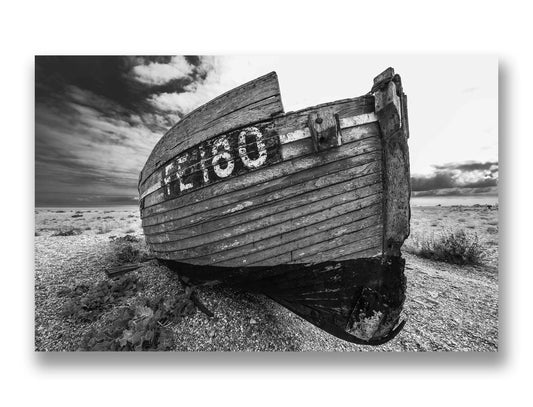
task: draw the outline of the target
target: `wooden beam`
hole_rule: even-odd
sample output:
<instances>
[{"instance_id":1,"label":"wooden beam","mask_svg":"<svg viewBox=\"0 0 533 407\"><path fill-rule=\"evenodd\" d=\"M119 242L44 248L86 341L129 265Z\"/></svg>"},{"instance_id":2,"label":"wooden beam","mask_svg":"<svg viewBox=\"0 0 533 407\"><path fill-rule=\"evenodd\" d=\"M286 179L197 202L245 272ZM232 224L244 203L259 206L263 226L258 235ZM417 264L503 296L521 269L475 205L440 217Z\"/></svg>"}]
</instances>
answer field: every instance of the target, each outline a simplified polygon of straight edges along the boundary
<instances>
[{"instance_id":1,"label":"wooden beam","mask_svg":"<svg viewBox=\"0 0 533 407\"><path fill-rule=\"evenodd\" d=\"M315 147L315 151L319 152L342 145L339 125L338 127L338 117L331 114L322 114L318 112L311 112L308 117L308 127L310 130L313 141Z\"/></svg>"},{"instance_id":2,"label":"wooden beam","mask_svg":"<svg viewBox=\"0 0 533 407\"><path fill-rule=\"evenodd\" d=\"M382 135L383 166L384 182L383 204L384 215L383 256L387 257L401 256L401 247L409 234L410 210L410 182L409 155L407 141L408 135L406 99L402 89L400 77L394 74L394 70L390 68L375 78L374 83L380 85L375 92L375 109Z\"/></svg>"}]
</instances>

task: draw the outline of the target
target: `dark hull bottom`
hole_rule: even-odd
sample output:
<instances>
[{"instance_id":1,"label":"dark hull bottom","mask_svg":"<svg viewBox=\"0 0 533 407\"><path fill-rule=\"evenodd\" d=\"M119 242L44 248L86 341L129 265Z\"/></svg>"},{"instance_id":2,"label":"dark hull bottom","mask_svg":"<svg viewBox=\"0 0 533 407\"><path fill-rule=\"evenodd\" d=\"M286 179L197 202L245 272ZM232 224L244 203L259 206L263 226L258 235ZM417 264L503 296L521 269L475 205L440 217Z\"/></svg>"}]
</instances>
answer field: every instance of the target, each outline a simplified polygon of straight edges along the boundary
<instances>
[{"instance_id":1,"label":"dark hull bottom","mask_svg":"<svg viewBox=\"0 0 533 407\"><path fill-rule=\"evenodd\" d=\"M172 269L196 282L207 281L217 281L249 291L263 293L298 315L327 332L341 339L358 344L380 345L395 337L403 328L405 321L399 322L401 312L405 298L406 282L404 274L404 259L397 257L384 261L378 258L364 258L335 262L335 261L313 264L295 264L266 267L246 267L236 268L209 266L199 266L171 261L160 261Z\"/></svg>"}]
</instances>

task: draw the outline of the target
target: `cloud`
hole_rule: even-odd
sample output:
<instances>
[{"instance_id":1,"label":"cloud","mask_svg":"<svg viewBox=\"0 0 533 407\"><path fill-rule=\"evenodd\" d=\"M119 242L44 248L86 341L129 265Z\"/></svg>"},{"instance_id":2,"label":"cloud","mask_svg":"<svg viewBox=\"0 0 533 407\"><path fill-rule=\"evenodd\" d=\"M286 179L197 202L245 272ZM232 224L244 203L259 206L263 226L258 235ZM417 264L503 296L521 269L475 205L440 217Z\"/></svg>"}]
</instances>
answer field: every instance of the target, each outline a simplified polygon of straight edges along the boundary
<instances>
[{"instance_id":1,"label":"cloud","mask_svg":"<svg viewBox=\"0 0 533 407\"><path fill-rule=\"evenodd\" d=\"M76 205L83 201L104 203L131 202L131 197L137 195L138 175L153 147L168 129L178 121L183 114L178 111L170 112L161 109L149 102L150 98L161 93L187 93L194 82L205 80L210 65L202 65L202 59L197 57L51 57L36 57L35 69L36 87L35 122L35 188L37 205L71 202Z\"/></svg>"},{"instance_id":2,"label":"cloud","mask_svg":"<svg viewBox=\"0 0 533 407\"><path fill-rule=\"evenodd\" d=\"M438 173L430 176L418 177L411 177L411 187L412 191L421 191L439 189L447 188L451 188L455 186L453 178L450 174L446 173Z\"/></svg>"},{"instance_id":3,"label":"cloud","mask_svg":"<svg viewBox=\"0 0 533 407\"><path fill-rule=\"evenodd\" d=\"M429 191L458 188L488 188L497 186L498 178L498 162L481 162L469 161L467 162L446 164L434 166L435 170L433 174L424 176L419 176L415 175L411 177L411 188L413 192ZM454 193L451 189L449 192Z\"/></svg>"},{"instance_id":4,"label":"cloud","mask_svg":"<svg viewBox=\"0 0 533 407\"><path fill-rule=\"evenodd\" d=\"M188 62L184 56L176 56L171 58L169 63L150 62L146 64L137 65L132 68L132 76L139 82L150 85L162 85L172 80L177 79L186 78L193 74L194 66Z\"/></svg>"},{"instance_id":5,"label":"cloud","mask_svg":"<svg viewBox=\"0 0 533 407\"><path fill-rule=\"evenodd\" d=\"M477 195L490 196L497 196L498 194L497 187L493 186L494 187L469 188L465 188L459 187L453 188L439 189L424 191L413 191L412 194L413 197L435 196L473 196Z\"/></svg>"},{"instance_id":6,"label":"cloud","mask_svg":"<svg viewBox=\"0 0 533 407\"><path fill-rule=\"evenodd\" d=\"M215 97L239 85L275 69L281 71L286 64L276 65L276 59L271 57L258 57L152 56L81 57L77 56L58 57L46 56L35 59L35 156L36 198L37 204L96 202L102 203L131 202L131 197L137 195L137 179L140 170L153 147L166 131L186 114ZM468 186L477 191L496 186L498 177L498 163L465 161L433 167L433 173L425 177L414 175L412 181L414 191L452 190ZM285 69L289 79L286 84L289 90L292 82L290 75L293 71ZM442 157L444 149L432 142L433 146ZM463 148L466 159L474 155ZM472 123L472 115L465 114L467 120ZM425 152L424 157L436 156ZM301 75L301 70L297 70L296 75ZM448 137L445 145L450 145Z\"/></svg>"},{"instance_id":7,"label":"cloud","mask_svg":"<svg viewBox=\"0 0 533 407\"><path fill-rule=\"evenodd\" d=\"M154 132L141 117L105 98L85 90L70 85L63 95L64 99L60 102L52 105L41 103L36 104L36 164L35 168L36 182L36 204L73 203L81 203L80 197L85 197L84 201L114 203L123 198L123 202L131 202L131 196L137 194L136 187L139 173L153 146L164 132Z\"/></svg>"},{"instance_id":8,"label":"cloud","mask_svg":"<svg viewBox=\"0 0 533 407\"><path fill-rule=\"evenodd\" d=\"M178 112L182 114L186 114L217 96L234 87L233 81L229 81L221 75L222 68L213 57L200 57L195 68L196 80L184 86L182 90L170 92L161 92L151 96L148 101L155 109L166 112Z\"/></svg>"},{"instance_id":9,"label":"cloud","mask_svg":"<svg viewBox=\"0 0 533 407\"><path fill-rule=\"evenodd\" d=\"M195 92L187 92L183 93L163 93L153 96L148 99L151 104L158 109L167 112L179 112L184 114L188 113L201 105L204 99L202 95Z\"/></svg>"},{"instance_id":10,"label":"cloud","mask_svg":"<svg viewBox=\"0 0 533 407\"><path fill-rule=\"evenodd\" d=\"M82 201L104 203L131 202L131 196L136 196L138 175L153 147L168 129L181 119L182 113L165 111L150 104L149 98L160 93L187 93L186 86L205 79L206 69L197 67L202 63L199 57L36 57L35 64L36 91L35 118L35 187L37 204L71 203L76 204Z\"/></svg>"},{"instance_id":11,"label":"cloud","mask_svg":"<svg viewBox=\"0 0 533 407\"><path fill-rule=\"evenodd\" d=\"M491 170L496 169L497 171L498 166L498 162L483 162L467 161L469 162L457 163L453 163L442 165L437 165L433 167L437 170L444 170L448 171L453 170L465 171L484 170Z\"/></svg>"}]
</instances>

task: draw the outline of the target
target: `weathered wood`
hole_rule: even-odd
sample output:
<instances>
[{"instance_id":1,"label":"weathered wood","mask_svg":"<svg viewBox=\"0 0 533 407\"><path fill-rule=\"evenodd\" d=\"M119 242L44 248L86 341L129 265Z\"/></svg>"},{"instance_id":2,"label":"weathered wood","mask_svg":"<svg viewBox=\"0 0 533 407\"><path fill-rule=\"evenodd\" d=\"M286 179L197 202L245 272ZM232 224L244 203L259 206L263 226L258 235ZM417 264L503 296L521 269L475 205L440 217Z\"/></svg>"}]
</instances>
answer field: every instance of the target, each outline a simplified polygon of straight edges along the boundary
<instances>
[{"instance_id":1,"label":"weathered wood","mask_svg":"<svg viewBox=\"0 0 533 407\"><path fill-rule=\"evenodd\" d=\"M178 211L154 218L151 220L160 219L159 223L143 221L145 234L150 235L155 233L194 226L218 219L227 220L228 223L234 224L233 220L243 219L247 221L256 217L264 216L264 214L256 215L257 211L266 207L272 207L272 213L277 212L282 208L278 205L283 199L283 209L299 205L298 201L309 202L320 199L320 197L313 197L315 191L324 188L331 188L321 194L325 196L343 191L379 182L381 175L381 162L371 161L355 167L349 167L344 170L325 176L282 188L262 195L250 196L236 204L228 205L211 209L185 217Z\"/></svg>"},{"instance_id":2,"label":"weathered wood","mask_svg":"<svg viewBox=\"0 0 533 407\"><path fill-rule=\"evenodd\" d=\"M395 73L393 68L389 67L384 71L374 78L373 85L371 92L372 93L374 93L379 90L382 86L390 81L391 81L394 76Z\"/></svg>"},{"instance_id":3,"label":"weathered wood","mask_svg":"<svg viewBox=\"0 0 533 407\"><path fill-rule=\"evenodd\" d=\"M234 237L288 221L295 224L299 217L316 212L328 211L329 209L344 203L381 193L382 187L380 182L377 182L354 190L351 186L339 190L337 194L329 196L328 191L321 190L322 194L317 192L310 203L307 196L299 196L288 201L283 201L274 207L267 206L256 211L247 213L244 220L240 220L238 216L230 217L239 223L233 224L225 219L220 219L184 229L180 228L168 231L162 231L152 234L145 234L147 242L159 248L167 246L176 249L187 249ZM173 225L167 227L173 228Z\"/></svg>"},{"instance_id":4,"label":"weathered wood","mask_svg":"<svg viewBox=\"0 0 533 407\"><path fill-rule=\"evenodd\" d=\"M282 158L286 161L295 158L315 153L316 149L312 139L310 138L303 138L281 146L281 154Z\"/></svg>"},{"instance_id":5,"label":"weathered wood","mask_svg":"<svg viewBox=\"0 0 533 407\"><path fill-rule=\"evenodd\" d=\"M376 91L376 112L382 133L383 153L384 188L384 223L383 252L384 256L401 256L400 248L409 234L410 210L410 183L409 156L407 142L408 135L406 109L402 107L403 94L399 77L389 70L387 74L387 78L391 77L389 82L382 83L380 89Z\"/></svg>"},{"instance_id":6,"label":"weathered wood","mask_svg":"<svg viewBox=\"0 0 533 407\"><path fill-rule=\"evenodd\" d=\"M316 244L303 250L298 250L293 253L292 262L297 263L313 263L322 262L331 255L330 251L335 253L336 256L340 257L346 253L351 253L366 250L381 245L382 235L382 224L373 223L368 226L349 233L340 234L339 236L334 236L330 239ZM351 247L349 252L342 248L347 245L353 245L356 247Z\"/></svg>"},{"instance_id":7,"label":"weathered wood","mask_svg":"<svg viewBox=\"0 0 533 407\"><path fill-rule=\"evenodd\" d=\"M141 173L141 187L146 179L156 170L158 166L165 163L178 153L219 134L248 125L270 119L274 115L283 113L283 109L276 72L272 72L266 75L225 93L193 111L184 117L166 133L164 137L157 143Z\"/></svg>"},{"instance_id":8,"label":"weathered wood","mask_svg":"<svg viewBox=\"0 0 533 407\"><path fill-rule=\"evenodd\" d=\"M363 115L374 111L374 99L371 95L358 98L352 99L317 106L287 115L280 116L261 124L265 126L273 126L267 138L279 135L283 140L286 134L297 132L303 132L302 134L310 134L307 127L308 117L310 113L319 113L325 116L332 116L337 115L341 120L345 118L349 119ZM161 161L151 174L147 174L143 170L140 186L140 195L143 197L161 187L162 179L160 172L167 164L172 159L192 146L186 147L183 143L172 149L172 153L166 157L165 161ZM206 160L210 159L206 155Z\"/></svg>"},{"instance_id":9,"label":"weathered wood","mask_svg":"<svg viewBox=\"0 0 533 407\"><path fill-rule=\"evenodd\" d=\"M347 341L363 344L381 344L393 338L402 328L405 322L399 322L400 315L405 298L405 278L403 273L404 263L401 259L383 262L379 259L364 258L339 262L328 262L310 265L294 264L264 267L238 267L234 268L210 266L197 266L176 262L165 262L169 267L180 274L202 279L223 281L245 290L264 293L293 312L329 333ZM338 293L337 297L329 298L315 294L329 291ZM376 314L380 315L379 323L375 324L372 318Z\"/></svg>"},{"instance_id":10,"label":"weathered wood","mask_svg":"<svg viewBox=\"0 0 533 407\"><path fill-rule=\"evenodd\" d=\"M251 200L262 199L267 204L269 199L274 199L288 197L299 191L299 187L305 190L307 183L313 183L315 179L320 179L332 177L337 177L337 173L362 166L370 166L369 173L373 171L372 168L381 168L381 150L335 161L304 171L297 172L268 181L225 194L213 197L202 194L202 198L206 198L195 202L188 199L193 196L183 196L179 203L174 200L175 209L153 211L149 214L150 209L161 208L163 204L143 210L142 226L149 226L163 223L169 220L176 220L189 217L208 215L210 211L219 209L226 214L244 209ZM193 218L190 223L195 223ZM363 173L368 170L364 169Z\"/></svg>"},{"instance_id":11,"label":"weathered wood","mask_svg":"<svg viewBox=\"0 0 533 407\"><path fill-rule=\"evenodd\" d=\"M377 117L374 112L368 113L339 119L340 128L343 129L356 126L359 126L370 123L377 122Z\"/></svg>"},{"instance_id":12,"label":"weathered wood","mask_svg":"<svg viewBox=\"0 0 533 407\"><path fill-rule=\"evenodd\" d=\"M308 127L289 132L285 134L282 134L278 137L280 137L280 143L283 144L291 143L295 141L308 138L310 139L311 135L310 131Z\"/></svg>"},{"instance_id":13,"label":"weathered wood","mask_svg":"<svg viewBox=\"0 0 533 407\"><path fill-rule=\"evenodd\" d=\"M382 237L382 224L365 230L369 237L359 240L353 238L362 236L362 232L356 232L352 234L343 236L330 243L323 252L319 252L311 256L303 255L299 260L293 260L294 263L320 263L326 261L331 258L340 258L350 256L350 258L365 257L372 257L381 253ZM362 255L359 253L365 253Z\"/></svg>"},{"instance_id":14,"label":"weathered wood","mask_svg":"<svg viewBox=\"0 0 533 407\"><path fill-rule=\"evenodd\" d=\"M351 117L374 112L375 110L373 95L365 95L365 96L328 103L304 109L294 112L289 113L275 118L276 130L279 135L307 128L309 116L310 113L318 113L322 116L329 116L333 117L338 114L340 120Z\"/></svg>"},{"instance_id":15,"label":"weathered wood","mask_svg":"<svg viewBox=\"0 0 533 407\"><path fill-rule=\"evenodd\" d=\"M260 184L280 177L315 167L344 158L357 156L376 151L381 145L379 139L371 137L356 143L352 143L337 149L334 149L323 152L320 156L316 155L307 155L283 162L273 166L263 168L259 171L254 171L242 174L241 176L233 178L230 182L222 182L196 190L189 194L185 194L179 197L179 202L186 202L195 203L204 199L215 196L242 189L252 185ZM172 208L175 203L173 200L167 200L162 187L155 192L147 196L144 201L143 217L150 206L165 202L166 207Z\"/></svg>"},{"instance_id":16,"label":"weathered wood","mask_svg":"<svg viewBox=\"0 0 533 407\"><path fill-rule=\"evenodd\" d=\"M381 90L377 91L375 95L376 111L382 131L385 137L393 134L401 128L401 115L400 98L398 95L395 83L391 81Z\"/></svg>"},{"instance_id":17,"label":"weathered wood","mask_svg":"<svg viewBox=\"0 0 533 407\"><path fill-rule=\"evenodd\" d=\"M266 77L258 89L247 88L238 93L235 104L217 102L190 115L167 134L157 148L156 158L151 157L141 176L139 188L142 223L147 243L157 258L192 278L221 281L249 290L260 291L314 324L343 339L366 344L379 344L392 338L404 325L398 322L405 291L404 264L399 250L409 230L409 176L407 143L408 127L406 100L399 76L390 68L376 78L370 95L321 105L286 114L264 114L279 103L279 87Z\"/></svg>"},{"instance_id":18,"label":"weathered wood","mask_svg":"<svg viewBox=\"0 0 533 407\"><path fill-rule=\"evenodd\" d=\"M269 136L272 131L272 123L261 125L253 126L212 139L206 141L180 154L164 166L161 173L163 192L165 199L172 199L184 193L190 193L195 190L213 183L228 179L262 167L271 165L281 160L279 141L277 137ZM249 141L251 137L253 141Z\"/></svg>"},{"instance_id":19,"label":"weathered wood","mask_svg":"<svg viewBox=\"0 0 533 407\"><path fill-rule=\"evenodd\" d=\"M266 239L229 251L221 252L200 258L194 259L195 263L214 264L228 266L237 264L244 265L254 265L268 261L277 261L277 257L283 254L291 253L291 262L295 259L296 250L301 258L306 253L314 252L314 245L322 243L348 233L360 231L368 227L383 224L378 205L361 208L357 214L351 213L338 216L319 223Z\"/></svg>"},{"instance_id":20,"label":"weathered wood","mask_svg":"<svg viewBox=\"0 0 533 407\"><path fill-rule=\"evenodd\" d=\"M311 134L315 151L319 152L333 148L341 145L341 139L340 126L338 126L338 116L320 112L311 112L308 116L308 121L307 125Z\"/></svg>"},{"instance_id":21,"label":"weathered wood","mask_svg":"<svg viewBox=\"0 0 533 407\"><path fill-rule=\"evenodd\" d=\"M243 225L240 229L245 231L238 235L208 244L199 245L195 247L182 250L178 250L179 242L156 244L151 244L151 248L157 255L157 257L169 258L189 259L208 255L248 244L265 239L327 220L332 218L349 212L353 212L372 205L381 204L383 198L381 193L375 193L359 199L355 199L333 206L331 201L326 204L324 202L315 204L314 212L301 216L298 209L286 212L283 216L275 220L284 220L283 223L273 224L267 227L260 228L261 222ZM320 209L320 205L330 208L325 211ZM272 222L272 219L267 219L265 223ZM346 197L339 197L333 197L338 200ZM246 229L251 229L251 232L246 233ZM190 239L186 244L189 245L192 243Z\"/></svg>"}]
</instances>

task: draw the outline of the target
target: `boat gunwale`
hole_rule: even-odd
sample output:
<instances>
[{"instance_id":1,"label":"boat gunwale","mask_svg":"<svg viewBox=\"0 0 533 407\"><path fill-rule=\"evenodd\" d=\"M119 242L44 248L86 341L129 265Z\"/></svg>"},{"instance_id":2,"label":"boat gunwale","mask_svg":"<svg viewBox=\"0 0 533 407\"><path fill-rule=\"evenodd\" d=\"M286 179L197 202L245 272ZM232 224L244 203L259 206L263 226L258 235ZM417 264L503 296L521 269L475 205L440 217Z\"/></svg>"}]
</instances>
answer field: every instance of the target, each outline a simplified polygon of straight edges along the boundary
<instances>
[{"instance_id":1,"label":"boat gunwale","mask_svg":"<svg viewBox=\"0 0 533 407\"><path fill-rule=\"evenodd\" d=\"M290 118L290 116L297 116L307 112L327 108L338 104L340 105L365 99L369 99L368 102L372 107L372 112L374 108L373 100L374 96L370 94L365 94L356 97L337 100L332 102L328 102L285 113L281 113L270 118L254 121L223 131L212 136L208 140L249 127L261 124L272 122L276 120ZM143 167L140 173L141 177L139 178L138 189L140 195L142 196L141 189L151 176L170 162L177 156L190 148L195 148L203 142L199 142L186 149L176 151L175 155L171 158L154 166L154 169L148 174L144 174L146 167L146 163ZM150 160L152 154L165 137L188 116L202 108L213 101L241 87L237 87L199 107L182 118L179 122L175 124L169 129L165 133L156 144L147 160ZM265 100L272 97L272 96L265 98ZM184 140L178 144L183 144ZM248 83L240 86L247 85Z\"/></svg>"},{"instance_id":2,"label":"boat gunwale","mask_svg":"<svg viewBox=\"0 0 533 407\"><path fill-rule=\"evenodd\" d=\"M160 204L178 200L186 195L190 195L205 188L226 182L230 182L235 179L241 177L267 169L302 158L306 158L317 155L317 152L313 151L299 156L292 157L286 160L281 160L268 166L252 169L251 169L245 173L226 179L218 180L215 182L208 184L201 185L193 190L182 193L176 197L149 205L143 206L143 210ZM322 166L349 158L357 157L363 155L383 150L381 144L375 150L363 152L363 153L353 155L329 162L312 168L318 168ZM350 141L341 145L340 147L351 145L358 142L367 141L374 138L378 144L382 142L376 139L376 134L371 134L356 140ZM157 193L166 187L160 185L157 189L153 191L141 198L143 200L156 193ZM310 168L290 173L294 174L309 170ZM164 213L176 209L176 207L160 213ZM216 196L221 196L235 191L227 192ZM362 127L369 124L363 124ZM352 126L356 128L360 126Z\"/></svg>"}]
</instances>

